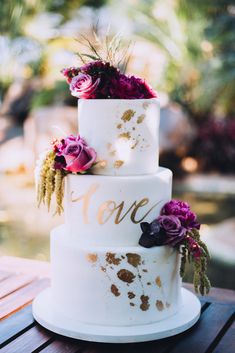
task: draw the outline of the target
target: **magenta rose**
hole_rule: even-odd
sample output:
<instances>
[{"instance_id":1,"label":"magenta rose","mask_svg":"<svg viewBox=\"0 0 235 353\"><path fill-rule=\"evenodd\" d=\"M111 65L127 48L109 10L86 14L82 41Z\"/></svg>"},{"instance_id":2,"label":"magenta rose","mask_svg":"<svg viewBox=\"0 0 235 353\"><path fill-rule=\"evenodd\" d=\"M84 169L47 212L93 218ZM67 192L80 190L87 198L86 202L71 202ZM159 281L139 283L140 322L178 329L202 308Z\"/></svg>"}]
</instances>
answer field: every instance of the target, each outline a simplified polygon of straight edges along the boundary
<instances>
[{"instance_id":1,"label":"magenta rose","mask_svg":"<svg viewBox=\"0 0 235 353\"><path fill-rule=\"evenodd\" d=\"M71 135L66 138L60 141L62 142L56 146L56 155L58 159L64 159L65 163L64 169L70 172L78 173L83 172L91 168L94 163L96 159L96 153L94 149L88 146L84 139L79 136L76 137Z\"/></svg>"},{"instance_id":2,"label":"magenta rose","mask_svg":"<svg viewBox=\"0 0 235 353\"><path fill-rule=\"evenodd\" d=\"M99 84L100 80L99 78L93 79L90 75L81 73L80 74L72 78L70 85L70 90L72 95L78 98L82 98L87 99L96 98L96 91Z\"/></svg>"},{"instance_id":3,"label":"magenta rose","mask_svg":"<svg viewBox=\"0 0 235 353\"><path fill-rule=\"evenodd\" d=\"M166 235L166 239L165 244L175 246L184 240L186 235L187 230L183 227L182 226L180 221L176 216L172 215L165 215L157 217L157 220L161 228L165 230Z\"/></svg>"},{"instance_id":4,"label":"magenta rose","mask_svg":"<svg viewBox=\"0 0 235 353\"><path fill-rule=\"evenodd\" d=\"M200 225L197 221L197 218L195 213L190 210L190 206L185 202L178 200L172 200L167 203L164 206L161 211L161 215L173 215L179 218L180 222L181 222L182 226L188 230L195 228L200 229Z\"/></svg>"},{"instance_id":5,"label":"magenta rose","mask_svg":"<svg viewBox=\"0 0 235 353\"><path fill-rule=\"evenodd\" d=\"M120 99L142 99L153 98L157 96L156 94L148 84L143 80L137 77L133 76L127 76L123 74L120 74L119 76L115 78L111 81L110 90L110 96L111 98Z\"/></svg>"}]
</instances>

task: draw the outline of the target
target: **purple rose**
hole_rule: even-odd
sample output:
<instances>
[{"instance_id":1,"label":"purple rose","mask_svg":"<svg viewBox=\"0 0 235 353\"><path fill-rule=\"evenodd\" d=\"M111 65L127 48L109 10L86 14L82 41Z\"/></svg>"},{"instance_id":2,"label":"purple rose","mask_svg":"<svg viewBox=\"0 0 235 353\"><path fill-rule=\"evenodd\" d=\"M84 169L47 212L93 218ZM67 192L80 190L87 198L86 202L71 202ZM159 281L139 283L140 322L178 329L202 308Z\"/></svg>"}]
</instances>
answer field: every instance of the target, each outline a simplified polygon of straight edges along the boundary
<instances>
[{"instance_id":1,"label":"purple rose","mask_svg":"<svg viewBox=\"0 0 235 353\"><path fill-rule=\"evenodd\" d=\"M150 86L148 86L146 82L143 80L134 76L130 76L130 77L123 74L120 74L119 76L115 78L111 81L110 92L110 96L111 98L120 99L141 99L152 98L157 96Z\"/></svg>"},{"instance_id":2,"label":"purple rose","mask_svg":"<svg viewBox=\"0 0 235 353\"><path fill-rule=\"evenodd\" d=\"M71 68L66 68L62 70L61 71L61 72L65 77L67 81L68 84L70 84L72 80L72 78L78 75L80 71L80 69L76 67L69 67Z\"/></svg>"},{"instance_id":3,"label":"purple rose","mask_svg":"<svg viewBox=\"0 0 235 353\"><path fill-rule=\"evenodd\" d=\"M94 163L96 159L96 153L94 149L88 146L84 139L79 136L76 137L71 135L66 138L60 141L62 142L56 146L56 153L57 157L63 157L65 161L66 165L64 169L70 172L79 173L88 170Z\"/></svg>"},{"instance_id":4,"label":"purple rose","mask_svg":"<svg viewBox=\"0 0 235 353\"><path fill-rule=\"evenodd\" d=\"M179 218L173 215L162 215L157 218L157 220L162 228L165 230L166 234L166 240L165 244L168 244L174 246L178 245L181 242L185 239L186 234L187 230L183 227L182 226L180 221Z\"/></svg>"},{"instance_id":5,"label":"purple rose","mask_svg":"<svg viewBox=\"0 0 235 353\"><path fill-rule=\"evenodd\" d=\"M161 211L161 215L173 215L177 217L180 221L183 227L187 229L187 230L195 228L200 229L200 225L197 221L197 218L195 213L190 210L190 208L189 204L183 201L177 200L172 200L167 203L164 206Z\"/></svg>"},{"instance_id":6,"label":"purple rose","mask_svg":"<svg viewBox=\"0 0 235 353\"><path fill-rule=\"evenodd\" d=\"M96 91L100 81L99 77L93 80L91 76L87 74L80 73L80 74L72 78L70 85L71 94L76 97L78 98L82 98L87 99L96 98Z\"/></svg>"}]
</instances>

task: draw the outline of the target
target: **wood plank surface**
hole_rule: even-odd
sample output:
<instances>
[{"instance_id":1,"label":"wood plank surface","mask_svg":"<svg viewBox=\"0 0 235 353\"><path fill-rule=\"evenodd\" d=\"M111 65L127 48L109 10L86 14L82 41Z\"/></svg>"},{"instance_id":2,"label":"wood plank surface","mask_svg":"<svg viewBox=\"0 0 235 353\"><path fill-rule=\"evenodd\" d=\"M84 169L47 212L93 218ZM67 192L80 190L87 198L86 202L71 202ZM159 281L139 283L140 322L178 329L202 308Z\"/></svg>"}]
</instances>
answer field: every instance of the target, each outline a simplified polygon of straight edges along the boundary
<instances>
[{"instance_id":1,"label":"wood plank surface","mask_svg":"<svg viewBox=\"0 0 235 353\"><path fill-rule=\"evenodd\" d=\"M1 319L7 316L20 309L26 305L32 302L32 301L38 293L39 293L44 289L48 287L50 282L48 278L43 279L35 280L24 287L6 296L2 299L0 301L0 319Z\"/></svg>"},{"instance_id":2,"label":"wood plank surface","mask_svg":"<svg viewBox=\"0 0 235 353\"><path fill-rule=\"evenodd\" d=\"M235 322L234 320L231 326L230 326L218 344L213 351L213 353L234 353L235 351ZM233 320L235 319L233 316Z\"/></svg>"},{"instance_id":3,"label":"wood plank surface","mask_svg":"<svg viewBox=\"0 0 235 353\"><path fill-rule=\"evenodd\" d=\"M36 277L28 274L15 274L17 275L13 275L1 281L0 286L0 299L16 291L30 283L34 280L36 280Z\"/></svg>"},{"instance_id":4,"label":"wood plank surface","mask_svg":"<svg viewBox=\"0 0 235 353\"><path fill-rule=\"evenodd\" d=\"M1 348L3 344L11 340L17 335L19 335L35 324L35 322L32 314L32 310L31 306L26 306L26 307L21 310L20 310L6 319L1 321L0 326L0 348Z\"/></svg>"},{"instance_id":5,"label":"wood plank surface","mask_svg":"<svg viewBox=\"0 0 235 353\"><path fill-rule=\"evenodd\" d=\"M1 349L1 353L29 353L34 351L40 347L46 344L51 342L53 339L54 334L37 325L33 327L28 330L11 342Z\"/></svg>"}]
</instances>

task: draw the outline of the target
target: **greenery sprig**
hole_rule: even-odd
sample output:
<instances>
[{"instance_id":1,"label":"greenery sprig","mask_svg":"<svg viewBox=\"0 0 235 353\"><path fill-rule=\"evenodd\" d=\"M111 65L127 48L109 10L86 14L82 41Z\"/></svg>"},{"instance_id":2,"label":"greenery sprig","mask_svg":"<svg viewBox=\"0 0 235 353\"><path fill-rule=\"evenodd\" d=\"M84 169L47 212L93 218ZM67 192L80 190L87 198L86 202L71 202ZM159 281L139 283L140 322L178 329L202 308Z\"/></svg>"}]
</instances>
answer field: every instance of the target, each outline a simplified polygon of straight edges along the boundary
<instances>
[{"instance_id":1,"label":"greenery sprig","mask_svg":"<svg viewBox=\"0 0 235 353\"><path fill-rule=\"evenodd\" d=\"M207 263L210 257L210 255L206 245L200 238L199 230L195 229L191 229L193 230L189 231L187 237L191 237L196 243L199 247L202 254L198 257L193 256L191 252L190 245L186 238L184 242L181 247L181 261L180 274L183 278L185 274L185 267L187 262L193 263L194 271L194 275L193 280L194 288L196 293L200 293L202 295L208 294L211 286L208 278L206 274L207 268Z\"/></svg>"},{"instance_id":2,"label":"greenery sprig","mask_svg":"<svg viewBox=\"0 0 235 353\"><path fill-rule=\"evenodd\" d=\"M49 151L46 156L42 163L41 169L40 170L40 174L37 187L37 198L38 208L42 203L47 205L48 211L50 210L51 202L53 193L55 193L56 203L56 211L55 213L60 215L63 211L63 207L62 202L63 204L64 186L64 178L66 174L65 170L59 169L55 170L54 166L55 160L55 155L56 155L54 151Z\"/></svg>"}]
</instances>

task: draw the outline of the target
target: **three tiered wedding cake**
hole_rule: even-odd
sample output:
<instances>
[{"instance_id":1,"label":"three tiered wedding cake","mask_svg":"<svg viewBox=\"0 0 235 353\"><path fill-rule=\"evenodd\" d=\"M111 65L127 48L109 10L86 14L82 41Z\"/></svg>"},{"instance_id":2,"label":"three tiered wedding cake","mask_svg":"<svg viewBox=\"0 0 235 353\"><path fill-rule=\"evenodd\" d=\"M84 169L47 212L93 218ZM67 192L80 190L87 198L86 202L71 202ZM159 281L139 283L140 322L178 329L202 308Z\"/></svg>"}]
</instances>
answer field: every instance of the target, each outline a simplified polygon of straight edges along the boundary
<instances>
[{"instance_id":1,"label":"three tiered wedding cake","mask_svg":"<svg viewBox=\"0 0 235 353\"><path fill-rule=\"evenodd\" d=\"M70 68L65 73L72 91L79 98L78 111L79 137L72 136L53 142L53 150L49 152L39 168L40 173L38 189L39 203L44 200L50 206L51 195L55 191L58 212L62 212L62 200L64 196L65 223L51 231L51 286L49 296L36 300L34 304L34 314L37 320L50 329L69 336L99 341L118 342L145 340L168 336L186 329L196 322L199 316L200 306L195 296L187 294L193 305L192 315L183 322L175 323L176 313L185 316L185 295L181 288L181 276L184 270L186 255L191 256L194 260L197 278L196 286L203 292L209 286L204 268L207 251L198 234L199 225L194 214L186 203L178 201L171 201L172 183L172 173L169 169L158 167L159 100L145 82L138 79L138 85L131 97L120 98L109 92L108 100L94 94L102 82L103 75L95 78L80 69ZM138 333L138 327L149 327L152 334L138 337L133 333L126 338L124 332L134 328ZM124 89L121 81L120 85L126 93L134 90L131 82L125 83ZM44 310L49 301L52 313L49 318ZM110 68L110 64L94 62L94 66ZM135 93L137 89L144 93L140 96ZM105 92L103 83L99 92ZM94 334L87 334L92 327ZM114 81L108 87L116 87ZM100 334L94 335L96 330L101 330ZM161 331L159 323L166 329ZM122 334L114 335L123 329ZM135 82L133 76L128 79ZM108 332L111 326L113 333Z\"/></svg>"}]
</instances>

